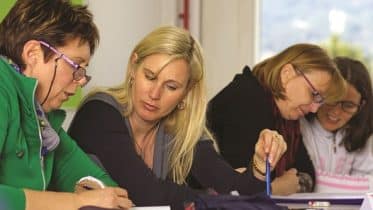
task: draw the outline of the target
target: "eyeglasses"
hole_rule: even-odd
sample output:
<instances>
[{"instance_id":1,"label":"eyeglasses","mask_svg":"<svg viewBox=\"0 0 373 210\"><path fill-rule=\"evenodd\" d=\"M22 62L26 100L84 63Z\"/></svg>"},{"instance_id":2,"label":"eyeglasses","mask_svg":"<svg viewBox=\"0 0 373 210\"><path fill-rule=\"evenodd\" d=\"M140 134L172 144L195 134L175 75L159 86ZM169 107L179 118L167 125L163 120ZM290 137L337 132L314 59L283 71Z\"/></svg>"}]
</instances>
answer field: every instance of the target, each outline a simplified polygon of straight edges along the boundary
<instances>
[{"instance_id":1,"label":"eyeglasses","mask_svg":"<svg viewBox=\"0 0 373 210\"><path fill-rule=\"evenodd\" d=\"M338 105L340 105L341 108L344 112L352 114L356 113L360 108L360 104L355 104L354 102L348 101L337 101L339 102L331 103L326 103L326 105L334 107Z\"/></svg>"},{"instance_id":2,"label":"eyeglasses","mask_svg":"<svg viewBox=\"0 0 373 210\"><path fill-rule=\"evenodd\" d=\"M65 61L72 67L73 71L73 80L75 81L79 81L84 78L86 79L86 83L83 85L85 85L91 80L91 76L87 75L86 73L86 69L78 64L77 64L72 60L69 58L64 54L58 51L58 50L47 43L43 41L39 41L40 43L41 44L51 50L59 56L59 58L61 58Z\"/></svg>"},{"instance_id":3,"label":"eyeglasses","mask_svg":"<svg viewBox=\"0 0 373 210\"><path fill-rule=\"evenodd\" d=\"M318 92L314 86L306 76L303 72L295 68L295 69L306 81L310 87L311 89L313 100L314 103L323 104L324 102L324 97L320 94L319 90Z\"/></svg>"}]
</instances>

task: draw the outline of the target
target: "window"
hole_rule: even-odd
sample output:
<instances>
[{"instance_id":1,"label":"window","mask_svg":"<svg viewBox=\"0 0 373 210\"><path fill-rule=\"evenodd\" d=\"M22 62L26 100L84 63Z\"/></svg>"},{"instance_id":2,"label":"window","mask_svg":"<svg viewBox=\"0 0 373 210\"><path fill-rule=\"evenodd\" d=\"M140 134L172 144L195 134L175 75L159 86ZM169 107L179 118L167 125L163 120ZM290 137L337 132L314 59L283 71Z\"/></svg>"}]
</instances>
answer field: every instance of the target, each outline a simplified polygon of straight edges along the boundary
<instances>
[{"instance_id":1,"label":"window","mask_svg":"<svg viewBox=\"0 0 373 210\"><path fill-rule=\"evenodd\" d=\"M347 0L343 1L339 0L316 0L312 1L306 0L262 0L261 9L261 15L260 50L259 54L260 60L282 50L290 45L301 42L308 42L321 45L333 56L339 55L348 56L359 60L365 63L372 73L373 53L373 27L370 26L373 19L373 1L369 0Z\"/></svg>"}]
</instances>

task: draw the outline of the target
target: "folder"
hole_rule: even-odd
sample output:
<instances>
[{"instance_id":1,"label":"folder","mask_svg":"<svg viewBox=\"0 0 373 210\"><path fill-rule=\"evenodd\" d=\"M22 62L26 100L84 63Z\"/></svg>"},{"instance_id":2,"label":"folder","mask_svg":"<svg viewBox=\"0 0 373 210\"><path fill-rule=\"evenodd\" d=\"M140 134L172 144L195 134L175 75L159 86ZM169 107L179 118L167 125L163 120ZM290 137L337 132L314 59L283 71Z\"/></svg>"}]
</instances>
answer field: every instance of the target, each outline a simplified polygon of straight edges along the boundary
<instances>
[{"instance_id":1,"label":"folder","mask_svg":"<svg viewBox=\"0 0 373 210\"><path fill-rule=\"evenodd\" d=\"M373 192L371 193L366 193L366 195L365 195L363 203L360 209L361 210L372 210L373 208Z\"/></svg>"}]
</instances>

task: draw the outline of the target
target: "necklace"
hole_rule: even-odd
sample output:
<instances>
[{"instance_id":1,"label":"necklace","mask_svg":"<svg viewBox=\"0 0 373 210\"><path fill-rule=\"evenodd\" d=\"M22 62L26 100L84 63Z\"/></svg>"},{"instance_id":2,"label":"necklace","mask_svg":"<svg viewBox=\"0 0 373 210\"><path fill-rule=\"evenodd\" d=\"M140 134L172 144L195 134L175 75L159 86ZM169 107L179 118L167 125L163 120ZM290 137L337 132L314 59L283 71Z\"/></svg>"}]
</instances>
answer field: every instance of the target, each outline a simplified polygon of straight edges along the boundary
<instances>
[{"instance_id":1,"label":"necklace","mask_svg":"<svg viewBox=\"0 0 373 210\"><path fill-rule=\"evenodd\" d=\"M155 143L155 135L159 129L160 123L156 123L158 124L155 126L146 133L142 139L142 141L140 141L145 143L141 146L140 146L139 142L135 139L134 139L136 150L137 152L148 166L151 166L152 164L154 147ZM151 154L149 157L148 154Z\"/></svg>"}]
</instances>

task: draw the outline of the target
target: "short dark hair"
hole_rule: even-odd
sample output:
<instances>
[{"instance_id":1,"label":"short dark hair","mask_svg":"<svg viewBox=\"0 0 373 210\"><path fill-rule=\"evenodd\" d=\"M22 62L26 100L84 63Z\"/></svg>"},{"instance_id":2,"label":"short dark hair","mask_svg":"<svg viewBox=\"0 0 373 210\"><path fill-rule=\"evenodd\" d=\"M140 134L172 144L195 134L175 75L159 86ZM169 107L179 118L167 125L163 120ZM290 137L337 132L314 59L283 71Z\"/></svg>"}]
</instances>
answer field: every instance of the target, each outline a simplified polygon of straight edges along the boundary
<instances>
[{"instance_id":1,"label":"short dark hair","mask_svg":"<svg viewBox=\"0 0 373 210\"><path fill-rule=\"evenodd\" d=\"M343 139L343 143L345 147L349 152L357 150L364 147L370 135L372 135L373 129L373 114L372 109L373 105L372 84L370 76L368 71L364 64L357 60L351 58L345 57L336 57L334 60L340 70L341 73L345 80L357 90L361 95L361 101L362 101L360 110L354 115L346 125L346 134Z\"/></svg>"},{"instance_id":2,"label":"short dark hair","mask_svg":"<svg viewBox=\"0 0 373 210\"><path fill-rule=\"evenodd\" d=\"M89 42L91 56L99 43L99 35L97 27L93 22L93 15L87 8L87 6L73 5L67 0L18 0L0 24L0 54L4 55L8 57L23 69L25 66L21 56L24 44L30 40L42 40L56 47L64 46L69 41L73 39L79 38L81 44ZM43 47L46 61L51 58L52 52Z\"/></svg>"}]
</instances>

